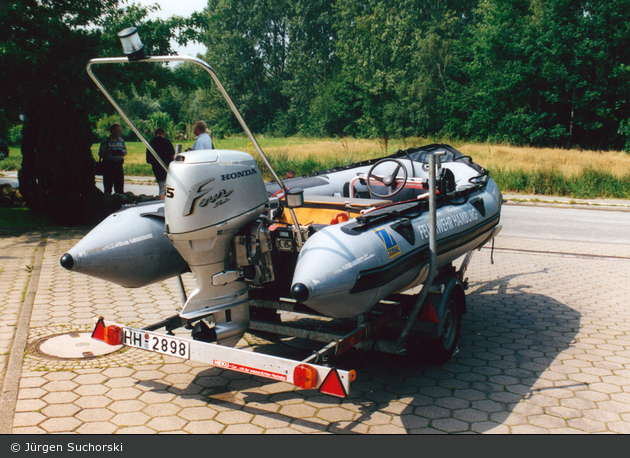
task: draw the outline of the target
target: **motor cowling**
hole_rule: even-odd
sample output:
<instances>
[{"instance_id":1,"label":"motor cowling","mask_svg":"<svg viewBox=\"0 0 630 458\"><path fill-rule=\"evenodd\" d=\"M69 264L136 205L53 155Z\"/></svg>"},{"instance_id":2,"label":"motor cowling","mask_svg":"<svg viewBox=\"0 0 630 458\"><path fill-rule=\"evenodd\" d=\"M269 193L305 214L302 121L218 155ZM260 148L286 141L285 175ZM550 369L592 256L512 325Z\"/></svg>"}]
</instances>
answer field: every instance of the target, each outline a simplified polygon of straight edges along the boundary
<instances>
[{"instance_id":1,"label":"motor cowling","mask_svg":"<svg viewBox=\"0 0 630 458\"><path fill-rule=\"evenodd\" d=\"M259 217L268 207L267 192L259 170L252 156L243 152L223 150L203 150L180 153L170 165L166 181L165 211L166 215L166 232L175 247L189 265L196 279L197 287L189 297L180 314L184 319L192 319L212 314L218 341L240 337L249 325L248 304L248 287L237 268L231 248L234 236L242 228Z\"/></svg>"}]
</instances>

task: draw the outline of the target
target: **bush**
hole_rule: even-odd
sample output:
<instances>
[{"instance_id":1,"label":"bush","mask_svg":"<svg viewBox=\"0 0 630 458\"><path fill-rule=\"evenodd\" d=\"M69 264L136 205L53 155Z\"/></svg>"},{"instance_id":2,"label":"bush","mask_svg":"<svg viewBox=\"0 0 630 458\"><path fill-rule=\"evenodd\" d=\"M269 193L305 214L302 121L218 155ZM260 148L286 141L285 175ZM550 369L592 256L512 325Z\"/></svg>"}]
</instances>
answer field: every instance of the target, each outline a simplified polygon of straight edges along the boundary
<instances>
[{"instance_id":1,"label":"bush","mask_svg":"<svg viewBox=\"0 0 630 458\"><path fill-rule=\"evenodd\" d=\"M109 129L112 124L117 123L121 125L122 129L122 134L123 138L127 138L131 135L131 130L118 114L112 114L99 119L96 123L95 127L92 129L94 134L98 137L99 142L110 135L110 131Z\"/></svg>"},{"instance_id":2,"label":"bush","mask_svg":"<svg viewBox=\"0 0 630 458\"><path fill-rule=\"evenodd\" d=\"M7 140L10 145L14 146L18 146L21 144L22 138L22 126L23 125L19 124L14 126L9 129L8 136Z\"/></svg>"}]
</instances>

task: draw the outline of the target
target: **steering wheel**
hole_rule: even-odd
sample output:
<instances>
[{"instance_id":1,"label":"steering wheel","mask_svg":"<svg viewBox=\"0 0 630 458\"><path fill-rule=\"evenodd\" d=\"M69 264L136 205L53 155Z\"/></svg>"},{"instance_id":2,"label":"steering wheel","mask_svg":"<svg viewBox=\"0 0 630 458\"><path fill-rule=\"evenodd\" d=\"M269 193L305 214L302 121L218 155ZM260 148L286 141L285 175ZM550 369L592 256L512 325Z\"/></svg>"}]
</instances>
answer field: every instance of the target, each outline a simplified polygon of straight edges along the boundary
<instances>
[{"instance_id":1,"label":"steering wheel","mask_svg":"<svg viewBox=\"0 0 630 458\"><path fill-rule=\"evenodd\" d=\"M367 175L366 181L368 190L371 194L379 198L389 198L394 196L400 192L405 187L408 176L407 170L403 163L396 159L387 158L379 161L371 167ZM389 187L396 183L396 175L401 168L403 169L404 175L402 184L395 190L387 194L379 194L374 191L370 184L371 178L384 184L384 186ZM374 169L385 162L393 162L397 164L397 166L391 174L383 177L373 174Z\"/></svg>"}]
</instances>

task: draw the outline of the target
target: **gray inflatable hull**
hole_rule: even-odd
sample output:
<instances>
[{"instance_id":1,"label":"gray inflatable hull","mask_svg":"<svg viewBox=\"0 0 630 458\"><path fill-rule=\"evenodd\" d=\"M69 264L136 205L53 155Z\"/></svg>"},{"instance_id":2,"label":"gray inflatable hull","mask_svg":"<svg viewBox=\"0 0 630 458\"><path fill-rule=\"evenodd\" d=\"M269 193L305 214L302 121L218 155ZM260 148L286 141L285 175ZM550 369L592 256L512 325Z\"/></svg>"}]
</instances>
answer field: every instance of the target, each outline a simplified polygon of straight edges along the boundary
<instances>
[{"instance_id":1,"label":"gray inflatable hull","mask_svg":"<svg viewBox=\"0 0 630 458\"><path fill-rule=\"evenodd\" d=\"M298 258L292 284L292 291L296 300L324 315L336 318L349 318L363 313L392 293L403 291L423 282L428 274L429 252L429 218L428 211L419 216L408 220L397 218L367 228L358 226L355 220L321 229L307 240ZM437 209L437 241L438 245L437 268L441 268L486 242L499 221L502 197L494 181L490 180L485 188L471 196L465 204L444 206Z\"/></svg>"},{"instance_id":2,"label":"gray inflatable hull","mask_svg":"<svg viewBox=\"0 0 630 458\"><path fill-rule=\"evenodd\" d=\"M187 264L164 233L165 228L164 215L164 204L162 201L128 208L114 213L107 217L61 258L61 265L68 270L99 278L126 287L140 287L175 276L187 269Z\"/></svg>"}]
</instances>

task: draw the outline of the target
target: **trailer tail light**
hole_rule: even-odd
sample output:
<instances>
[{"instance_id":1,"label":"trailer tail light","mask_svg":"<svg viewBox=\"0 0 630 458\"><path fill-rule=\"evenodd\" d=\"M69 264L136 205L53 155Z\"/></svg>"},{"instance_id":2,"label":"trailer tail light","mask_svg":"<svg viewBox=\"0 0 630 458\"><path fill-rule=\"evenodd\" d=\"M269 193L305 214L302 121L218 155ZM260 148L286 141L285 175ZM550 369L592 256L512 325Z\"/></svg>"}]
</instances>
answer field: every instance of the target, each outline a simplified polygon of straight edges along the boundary
<instances>
[{"instance_id":1,"label":"trailer tail light","mask_svg":"<svg viewBox=\"0 0 630 458\"><path fill-rule=\"evenodd\" d=\"M329 372L319 389L320 392L343 398L345 398L347 395L337 370L333 368ZM351 380L353 377L351 374Z\"/></svg>"},{"instance_id":2,"label":"trailer tail light","mask_svg":"<svg viewBox=\"0 0 630 458\"><path fill-rule=\"evenodd\" d=\"M305 364L301 364L295 367L293 377L295 385L301 388L307 389L311 389L315 387L317 382L317 373L316 369L312 367Z\"/></svg>"},{"instance_id":3,"label":"trailer tail light","mask_svg":"<svg viewBox=\"0 0 630 458\"><path fill-rule=\"evenodd\" d=\"M119 326L115 325L105 326L103 317L99 317L99 319L95 327L91 337L97 340L100 340L110 345L114 346L122 344L122 330Z\"/></svg>"}]
</instances>

